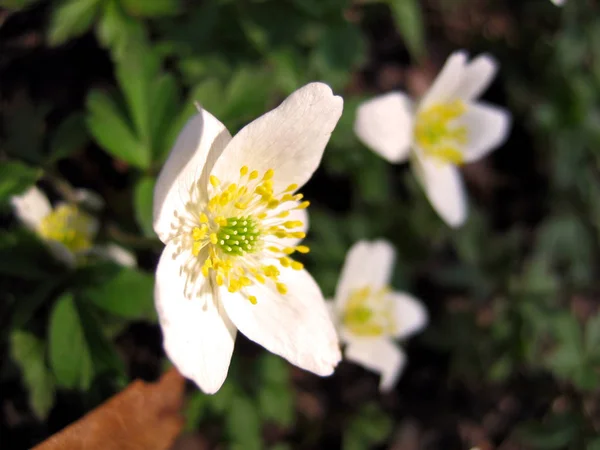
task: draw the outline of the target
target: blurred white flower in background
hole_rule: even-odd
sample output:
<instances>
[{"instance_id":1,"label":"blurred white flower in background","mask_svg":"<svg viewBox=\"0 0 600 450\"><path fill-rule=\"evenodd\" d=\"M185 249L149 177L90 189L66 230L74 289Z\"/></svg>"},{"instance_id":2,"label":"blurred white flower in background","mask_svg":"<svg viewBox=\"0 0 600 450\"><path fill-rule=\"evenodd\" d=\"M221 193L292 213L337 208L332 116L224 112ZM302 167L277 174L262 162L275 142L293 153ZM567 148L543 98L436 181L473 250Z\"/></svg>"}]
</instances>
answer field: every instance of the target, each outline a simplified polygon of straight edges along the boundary
<instances>
[{"instance_id":1,"label":"blurred white flower in background","mask_svg":"<svg viewBox=\"0 0 600 450\"><path fill-rule=\"evenodd\" d=\"M393 291L389 285L392 277L396 250L386 241L380 240L371 242L359 241L348 252L338 284L333 302L329 303L331 313L337 326L341 341L346 344L344 354L345 358L381 374L380 389L386 391L392 389L402 371L406 361L405 353L395 344L394 340L405 338L423 329L428 323L428 314L421 302L409 294Z\"/></svg>"},{"instance_id":2,"label":"blurred white flower in background","mask_svg":"<svg viewBox=\"0 0 600 450\"><path fill-rule=\"evenodd\" d=\"M92 255L111 260L123 266L134 267L137 263L134 255L125 249L115 244L95 245L94 243L99 227L99 222L94 216L82 209L80 205L87 205L92 209L101 209L103 205L102 199L90 191L83 189L79 189L74 192L76 203L68 203L62 202L53 207L47 197L41 190L34 186L22 194L11 199L13 210L17 218L31 231L37 234L46 244L55 257L72 268L83 258Z\"/></svg>"},{"instance_id":3,"label":"blurred white flower in background","mask_svg":"<svg viewBox=\"0 0 600 450\"><path fill-rule=\"evenodd\" d=\"M366 145L388 161L395 163L403 162L411 156L413 167L432 206L447 224L453 227L463 225L467 215L467 198L458 166L478 160L502 144L508 135L511 120L509 112L499 107L475 101L491 82L497 70L497 64L491 56L482 55L468 62L466 52L460 51L452 54L428 91L416 105L405 93L391 92L367 101L359 106L354 128L357 135Z\"/></svg>"},{"instance_id":4,"label":"blurred white flower in background","mask_svg":"<svg viewBox=\"0 0 600 450\"><path fill-rule=\"evenodd\" d=\"M320 289L301 263L292 259L292 253L307 253L309 248L300 244L308 227L307 202L296 190L306 183L318 166L329 138L342 113L343 101L324 83L311 83L293 93L278 107L247 125L233 138L221 122L203 109L191 119L180 134L157 181L154 196L154 230L166 245L156 271L155 300L164 337L164 347L168 356L181 373L194 381L206 394L218 391L226 378L238 328L247 337L298 366L322 376L330 375L341 358L337 336Z\"/></svg>"},{"instance_id":5,"label":"blurred white flower in background","mask_svg":"<svg viewBox=\"0 0 600 450\"><path fill-rule=\"evenodd\" d=\"M551 0L552 3L557 6L563 6L565 4L566 0Z\"/></svg>"}]
</instances>

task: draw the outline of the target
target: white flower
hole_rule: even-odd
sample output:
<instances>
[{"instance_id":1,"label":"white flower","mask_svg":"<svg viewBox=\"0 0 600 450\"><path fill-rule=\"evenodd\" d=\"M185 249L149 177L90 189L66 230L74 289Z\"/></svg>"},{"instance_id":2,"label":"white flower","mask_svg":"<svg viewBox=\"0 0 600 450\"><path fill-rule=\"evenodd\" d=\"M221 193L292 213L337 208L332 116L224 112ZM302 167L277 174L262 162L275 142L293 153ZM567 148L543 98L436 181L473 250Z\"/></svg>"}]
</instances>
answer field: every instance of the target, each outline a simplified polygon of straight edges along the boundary
<instances>
[{"instance_id":1,"label":"white flower","mask_svg":"<svg viewBox=\"0 0 600 450\"><path fill-rule=\"evenodd\" d=\"M164 347L168 356L183 375L193 380L205 393L214 393L220 388L226 377L238 328L247 337L298 366L322 376L330 375L341 358L338 340L319 287L301 264L290 257L295 252L306 253L308 248L298 243L304 238L308 223L306 208L309 203L296 190L306 183L318 166L325 147L342 111L343 101L322 83L312 83L291 94L280 106L250 123L232 138L225 126L205 110L191 118L179 136L156 183L154 205L154 229L166 246L156 270L155 300L164 337Z\"/></svg>"},{"instance_id":2,"label":"white flower","mask_svg":"<svg viewBox=\"0 0 600 450\"><path fill-rule=\"evenodd\" d=\"M381 391L388 391L393 387L406 362L406 357L403 351L395 345L394 339L403 339L425 328L429 317L421 302L408 294L391 290L389 285L392 275L395 256L394 248L386 241L380 240L375 242L359 241L348 252L337 288L334 301L330 303L331 313L338 328L341 340L346 344L345 358L381 374L380 387Z\"/></svg>"},{"instance_id":3,"label":"white flower","mask_svg":"<svg viewBox=\"0 0 600 450\"><path fill-rule=\"evenodd\" d=\"M99 223L97 219L80 208L77 204L59 203L53 208L48 199L41 190L34 186L22 194L11 199L11 203L16 216L25 226L40 237L48 246L55 257L71 267L75 266L79 258L86 255L93 254L112 260L121 265L131 267L136 265L135 257L126 250L114 244L109 244L105 246L94 246L94 240L98 231ZM102 201L97 195L82 189L74 192L78 202L101 207Z\"/></svg>"},{"instance_id":4,"label":"white flower","mask_svg":"<svg viewBox=\"0 0 600 450\"><path fill-rule=\"evenodd\" d=\"M404 161L411 155L416 173L432 206L450 226L457 227L463 223L467 214L467 200L458 166L481 158L504 142L510 128L510 113L498 107L475 101L494 78L498 65L491 56L481 55L468 63L466 52L460 51L452 54L429 90L416 106L405 93L393 92L372 99L359 106L354 128L357 135L365 144L388 161L396 163Z\"/></svg>"},{"instance_id":5,"label":"white flower","mask_svg":"<svg viewBox=\"0 0 600 450\"><path fill-rule=\"evenodd\" d=\"M563 6L565 4L566 0L551 0L552 3L557 6Z\"/></svg>"}]
</instances>

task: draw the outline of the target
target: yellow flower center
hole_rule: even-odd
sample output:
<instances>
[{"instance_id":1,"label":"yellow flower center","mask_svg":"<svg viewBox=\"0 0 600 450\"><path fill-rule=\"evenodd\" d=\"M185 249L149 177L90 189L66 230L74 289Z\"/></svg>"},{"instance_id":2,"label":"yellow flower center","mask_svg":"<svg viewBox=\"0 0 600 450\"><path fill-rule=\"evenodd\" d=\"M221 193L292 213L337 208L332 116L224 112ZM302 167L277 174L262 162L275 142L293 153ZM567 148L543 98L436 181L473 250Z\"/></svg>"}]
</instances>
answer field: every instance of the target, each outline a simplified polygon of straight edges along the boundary
<instances>
[{"instance_id":1,"label":"yellow flower center","mask_svg":"<svg viewBox=\"0 0 600 450\"><path fill-rule=\"evenodd\" d=\"M417 114L415 129L415 139L418 146L426 155L448 163L459 165L464 162L463 155L461 149L467 142L468 137L467 128L463 125L459 125L455 122L462 117L466 110L464 102L458 100L445 103L435 104Z\"/></svg>"},{"instance_id":2,"label":"yellow flower center","mask_svg":"<svg viewBox=\"0 0 600 450\"><path fill-rule=\"evenodd\" d=\"M343 313L342 321L345 327L353 334L357 336L372 337L394 334L396 327L393 311L393 300L388 296L389 288L384 288L376 291L372 291L371 287L367 287L356 289L351 292Z\"/></svg>"},{"instance_id":3,"label":"yellow flower center","mask_svg":"<svg viewBox=\"0 0 600 450\"><path fill-rule=\"evenodd\" d=\"M94 236L93 225L93 218L74 205L61 205L56 208L42 220L39 226L39 234L45 239L59 242L73 252L78 252L91 248Z\"/></svg>"},{"instance_id":4,"label":"yellow flower center","mask_svg":"<svg viewBox=\"0 0 600 450\"><path fill-rule=\"evenodd\" d=\"M273 168L262 174L243 166L237 183L222 183L216 176L210 176L210 197L208 201L190 201L186 207L193 218L193 224L179 218L179 231L174 237L179 245L179 251L191 249L192 258L183 265L182 272L186 277L185 295L189 298L199 294L195 289L195 282L200 274L207 279L212 280L219 286L226 286L230 292L238 292L255 283L273 283L278 292L283 295L287 293L287 286L279 280L281 267L303 270L303 264L289 257L294 253L309 253L309 247L302 245L290 246L289 239L299 240L305 238L304 225L301 220L290 220L291 211L308 208L309 201L302 201L303 195L294 193L299 186L291 184L279 193L273 190ZM257 304L256 296L245 295L252 304Z\"/></svg>"}]
</instances>

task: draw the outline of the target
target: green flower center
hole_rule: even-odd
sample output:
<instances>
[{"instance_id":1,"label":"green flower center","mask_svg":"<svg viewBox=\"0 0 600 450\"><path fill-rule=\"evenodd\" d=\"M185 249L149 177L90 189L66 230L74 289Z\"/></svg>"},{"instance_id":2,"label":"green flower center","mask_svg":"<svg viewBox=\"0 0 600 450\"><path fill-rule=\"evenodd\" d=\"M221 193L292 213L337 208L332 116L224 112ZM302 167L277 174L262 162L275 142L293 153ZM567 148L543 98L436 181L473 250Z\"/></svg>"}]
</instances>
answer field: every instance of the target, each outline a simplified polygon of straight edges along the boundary
<instances>
[{"instance_id":1,"label":"green flower center","mask_svg":"<svg viewBox=\"0 0 600 450\"><path fill-rule=\"evenodd\" d=\"M415 140L418 145L426 155L436 158L444 162L459 165L464 162L463 155L461 149L467 142L468 135L466 127L461 125L457 125L456 121L461 118L466 111L466 106L460 99L452 102L436 104L418 113L415 128Z\"/></svg>"},{"instance_id":2,"label":"green flower center","mask_svg":"<svg viewBox=\"0 0 600 450\"><path fill-rule=\"evenodd\" d=\"M356 289L351 292L344 311L342 320L346 328L356 336L373 337L393 334L395 327L394 318L392 309L393 305L388 296L389 288L373 291L369 285L363 288Z\"/></svg>"},{"instance_id":3,"label":"green flower center","mask_svg":"<svg viewBox=\"0 0 600 450\"><path fill-rule=\"evenodd\" d=\"M257 249L261 232L255 219L250 216L243 216L241 217L230 217L226 219L226 225L220 226L217 235L217 246L225 253L229 255L235 255L240 256L246 253L254 253Z\"/></svg>"}]
</instances>

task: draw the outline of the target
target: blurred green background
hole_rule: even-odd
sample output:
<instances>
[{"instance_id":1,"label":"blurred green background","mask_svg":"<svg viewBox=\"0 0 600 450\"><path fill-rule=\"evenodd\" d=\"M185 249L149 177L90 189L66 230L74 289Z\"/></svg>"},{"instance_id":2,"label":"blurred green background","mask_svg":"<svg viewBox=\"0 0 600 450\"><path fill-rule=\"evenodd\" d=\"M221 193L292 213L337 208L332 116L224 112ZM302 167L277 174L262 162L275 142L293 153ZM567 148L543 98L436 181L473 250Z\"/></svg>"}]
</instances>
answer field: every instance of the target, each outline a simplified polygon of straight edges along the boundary
<instances>
[{"instance_id":1,"label":"blurred green background","mask_svg":"<svg viewBox=\"0 0 600 450\"><path fill-rule=\"evenodd\" d=\"M332 378L322 379L295 368L239 336L230 374L220 393L212 397L190 388L185 415L188 448L291 449L468 449L600 449L600 27L600 6L596 0L570 0L560 9L547 0L68 0L64 1L0 0L0 354L0 445L8 449L29 448L88 412L135 378L155 380L166 366L152 300L153 272L162 247L151 227L152 186L179 129L194 112L196 100L234 132L310 80L323 80L345 99L345 111L326 151L322 166L303 191L311 202L308 267L328 297L332 295L346 251L357 239L388 238L399 250L393 286L421 297L431 314L431 327L405 345L410 363L393 393L379 394L376 375L349 363L342 363ZM391 166L360 144L351 130L356 106L365 99L396 88L418 94L435 75L449 53L460 48L493 54L500 61L501 72L483 99L506 107L513 113L514 125L507 143L483 161L463 167L471 202L469 221L459 230L450 230L433 212L407 165ZM69 269L55 261L39 238L22 228L12 214L9 199L36 183L54 200L72 198L75 188L88 188L104 198L98 242L115 242L136 253L139 267L129 269L99 258Z\"/></svg>"}]
</instances>

